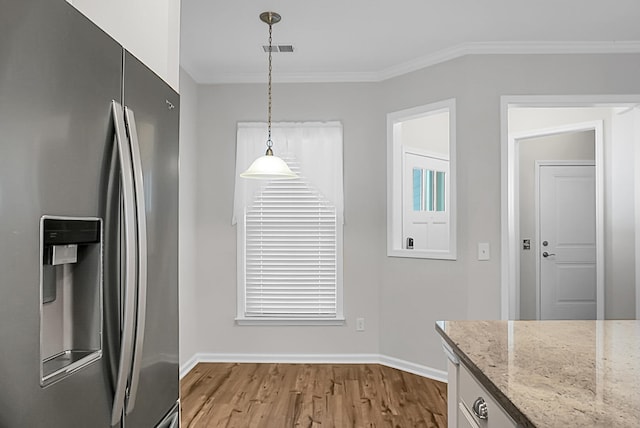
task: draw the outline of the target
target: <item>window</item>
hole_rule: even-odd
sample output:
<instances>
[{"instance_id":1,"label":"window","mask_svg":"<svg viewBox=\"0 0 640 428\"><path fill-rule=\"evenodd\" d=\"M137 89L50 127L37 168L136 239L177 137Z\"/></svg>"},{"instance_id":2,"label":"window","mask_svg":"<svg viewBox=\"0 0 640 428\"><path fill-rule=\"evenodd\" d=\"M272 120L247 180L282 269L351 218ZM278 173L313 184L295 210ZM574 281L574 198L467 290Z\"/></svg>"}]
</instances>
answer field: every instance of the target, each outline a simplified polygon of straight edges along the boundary
<instances>
[{"instance_id":1,"label":"window","mask_svg":"<svg viewBox=\"0 0 640 428\"><path fill-rule=\"evenodd\" d=\"M455 103L453 99L442 102L388 114L388 252L389 256L442 259L456 259L455 190Z\"/></svg>"},{"instance_id":2,"label":"window","mask_svg":"<svg viewBox=\"0 0 640 428\"><path fill-rule=\"evenodd\" d=\"M441 171L414 167L412 171L413 178L413 182L411 187L413 207L413 211L441 212L445 212L445 205L446 171Z\"/></svg>"},{"instance_id":3,"label":"window","mask_svg":"<svg viewBox=\"0 0 640 428\"><path fill-rule=\"evenodd\" d=\"M323 323L335 324L343 322L342 303L342 128L338 122L324 123L279 123L273 125L274 152L286 161L299 178L291 180L256 181L237 178L233 221L238 223L238 297L237 320L240 324L263 323L288 324ZM239 175L263 150L266 133L266 124L242 123L238 125L236 169Z\"/></svg>"}]
</instances>

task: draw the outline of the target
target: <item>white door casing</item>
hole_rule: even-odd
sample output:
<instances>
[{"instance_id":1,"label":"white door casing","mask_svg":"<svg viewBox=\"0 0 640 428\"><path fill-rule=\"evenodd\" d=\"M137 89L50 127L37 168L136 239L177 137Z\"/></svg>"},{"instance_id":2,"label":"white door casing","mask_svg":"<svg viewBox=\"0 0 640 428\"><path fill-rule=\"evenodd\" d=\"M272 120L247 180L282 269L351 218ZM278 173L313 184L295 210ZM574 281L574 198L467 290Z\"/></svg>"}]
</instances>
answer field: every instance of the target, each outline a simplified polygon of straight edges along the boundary
<instances>
[{"instance_id":1,"label":"white door casing","mask_svg":"<svg viewBox=\"0 0 640 428\"><path fill-rule=\"evenodd\" d=\"M635 228L635 264L636 268L635 273L636 295L636 319L640 320L640 183L640 109L636 105L633 112L634 117L633 121L635 140L634 148L635 154L634 180L635 186L635 196L634 200L635 208L635 217L636 221Z\"/></svg>"},{"instance_id":2,"label":"white door casing","mask_svg":"<svg viewBox=\"0 0 640 428\"><path fill-rule=\"evenodd\" d=\"M595 171L594 163L554 164L536 162L536 171L538 187L536 192L538 219L537 256L538 264L539 304L538 309L539 319L596 319L596 304L597 300Z\"/></svg>"},{"instance_id":3,"label":"white door casing","mask_svg":"<svg viewBox=\"0 0 640 428\"><path fill-rule=\"evenodd\" d=\"M597 252L598 277L597 284L597 319L604 319L604 269L600 267L604 262L604 167L604 138L603 125L601 120L528 131L515 134L510 134L508 117L510 108L525 107L586 107L634 105L640 103L640 95L575 95L567 96L520 95L516 96L501 96L501 210L502 216L501 251L501 318L505 320L510 319L519 319L519 244L518 221L517 162L518 142L522 139L575 131L594 130L596 139L596 160Z\"/></svg>"}]
</instances>

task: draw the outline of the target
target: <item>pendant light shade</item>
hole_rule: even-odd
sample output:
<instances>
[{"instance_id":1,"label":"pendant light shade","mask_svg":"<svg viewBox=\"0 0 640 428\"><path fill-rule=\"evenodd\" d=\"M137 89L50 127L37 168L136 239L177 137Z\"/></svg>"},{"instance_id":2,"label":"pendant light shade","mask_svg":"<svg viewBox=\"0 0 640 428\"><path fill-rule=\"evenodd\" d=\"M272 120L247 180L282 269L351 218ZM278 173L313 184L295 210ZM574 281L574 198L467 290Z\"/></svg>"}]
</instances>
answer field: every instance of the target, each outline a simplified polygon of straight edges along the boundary
<instances>
[{"instance_id":1,"label":"pendant light shade","mask_svg":"<svg viewBox=\"0 0 640 428\"><path fill-rule=\"evenodd\" d=\"M274 155L272 150L273 142L271 138L271 120L272 98L272 25L280 21L282 16L274 12L263 12L260 16L261 20L269 25L268 72L268 136L266 142L267 149L265 155L258 158L252 163L246 171L240 174L241 178L262 179L272 180L275 179L291 179L299 177L288 166L284 160Z\"/></svg>"},{"instance_id":2,"label":"pendant light shade","mask_svg":"<svg viewBox=\"0 0 640 428\"><path fill-rule=\"evenodd\" d=\"M246 171L240 174L240 177L244 178L263 179L290 179L297 178L297 176L288 166L285 161L278 157L273 155L265 155L256 159L249 167Z\"/></svg>"}]
</instances>

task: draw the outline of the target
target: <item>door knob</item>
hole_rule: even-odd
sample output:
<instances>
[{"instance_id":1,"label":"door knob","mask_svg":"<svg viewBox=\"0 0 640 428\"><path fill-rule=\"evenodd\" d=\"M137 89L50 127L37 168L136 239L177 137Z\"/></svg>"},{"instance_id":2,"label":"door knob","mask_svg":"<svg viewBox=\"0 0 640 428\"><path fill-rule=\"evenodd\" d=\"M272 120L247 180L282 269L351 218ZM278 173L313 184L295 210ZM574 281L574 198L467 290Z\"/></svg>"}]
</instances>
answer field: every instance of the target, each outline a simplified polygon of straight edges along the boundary
<instances>
[{"instance_id":1,"label":"door knob","mask_svg":"<svg viewBox=\"0 0 640 428\"><path fill-rule=\"evenodd\" d=\"M550 256L554 256L557 254L553 253L549 253L545 251L545 252L542 253L542 256L546 258Z\"/></svg>"}]
</instances>

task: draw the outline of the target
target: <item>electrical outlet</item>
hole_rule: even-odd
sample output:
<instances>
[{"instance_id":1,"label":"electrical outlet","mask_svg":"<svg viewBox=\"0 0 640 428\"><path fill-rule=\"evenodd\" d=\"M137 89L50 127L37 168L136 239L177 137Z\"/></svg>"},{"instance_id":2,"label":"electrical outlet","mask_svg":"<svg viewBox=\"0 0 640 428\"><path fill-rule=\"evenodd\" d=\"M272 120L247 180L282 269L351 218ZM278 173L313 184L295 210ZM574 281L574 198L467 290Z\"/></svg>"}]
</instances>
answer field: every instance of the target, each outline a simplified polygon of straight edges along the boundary
<instances>
[{"instance_id":1,"label":"electrical outlet","mask_svg":"<svg viewBox=\"0 0 640 428\"><path fill-rule=\"evenodd\" d=\"M486 261L490 260L490 248L489 243L478 243L478 260L481 261Z\"/></svg>"},{"instance_id":2,"label":"electrical outlet","mask_svg":"<svg viewBox=\"0 0 640 428\"><path fill-rule=\"evenodd\" d=\"M356 331L364 331L365 329L365 322L364 318L357 318L356 321Z\"/></svg>"}]
</instances>

